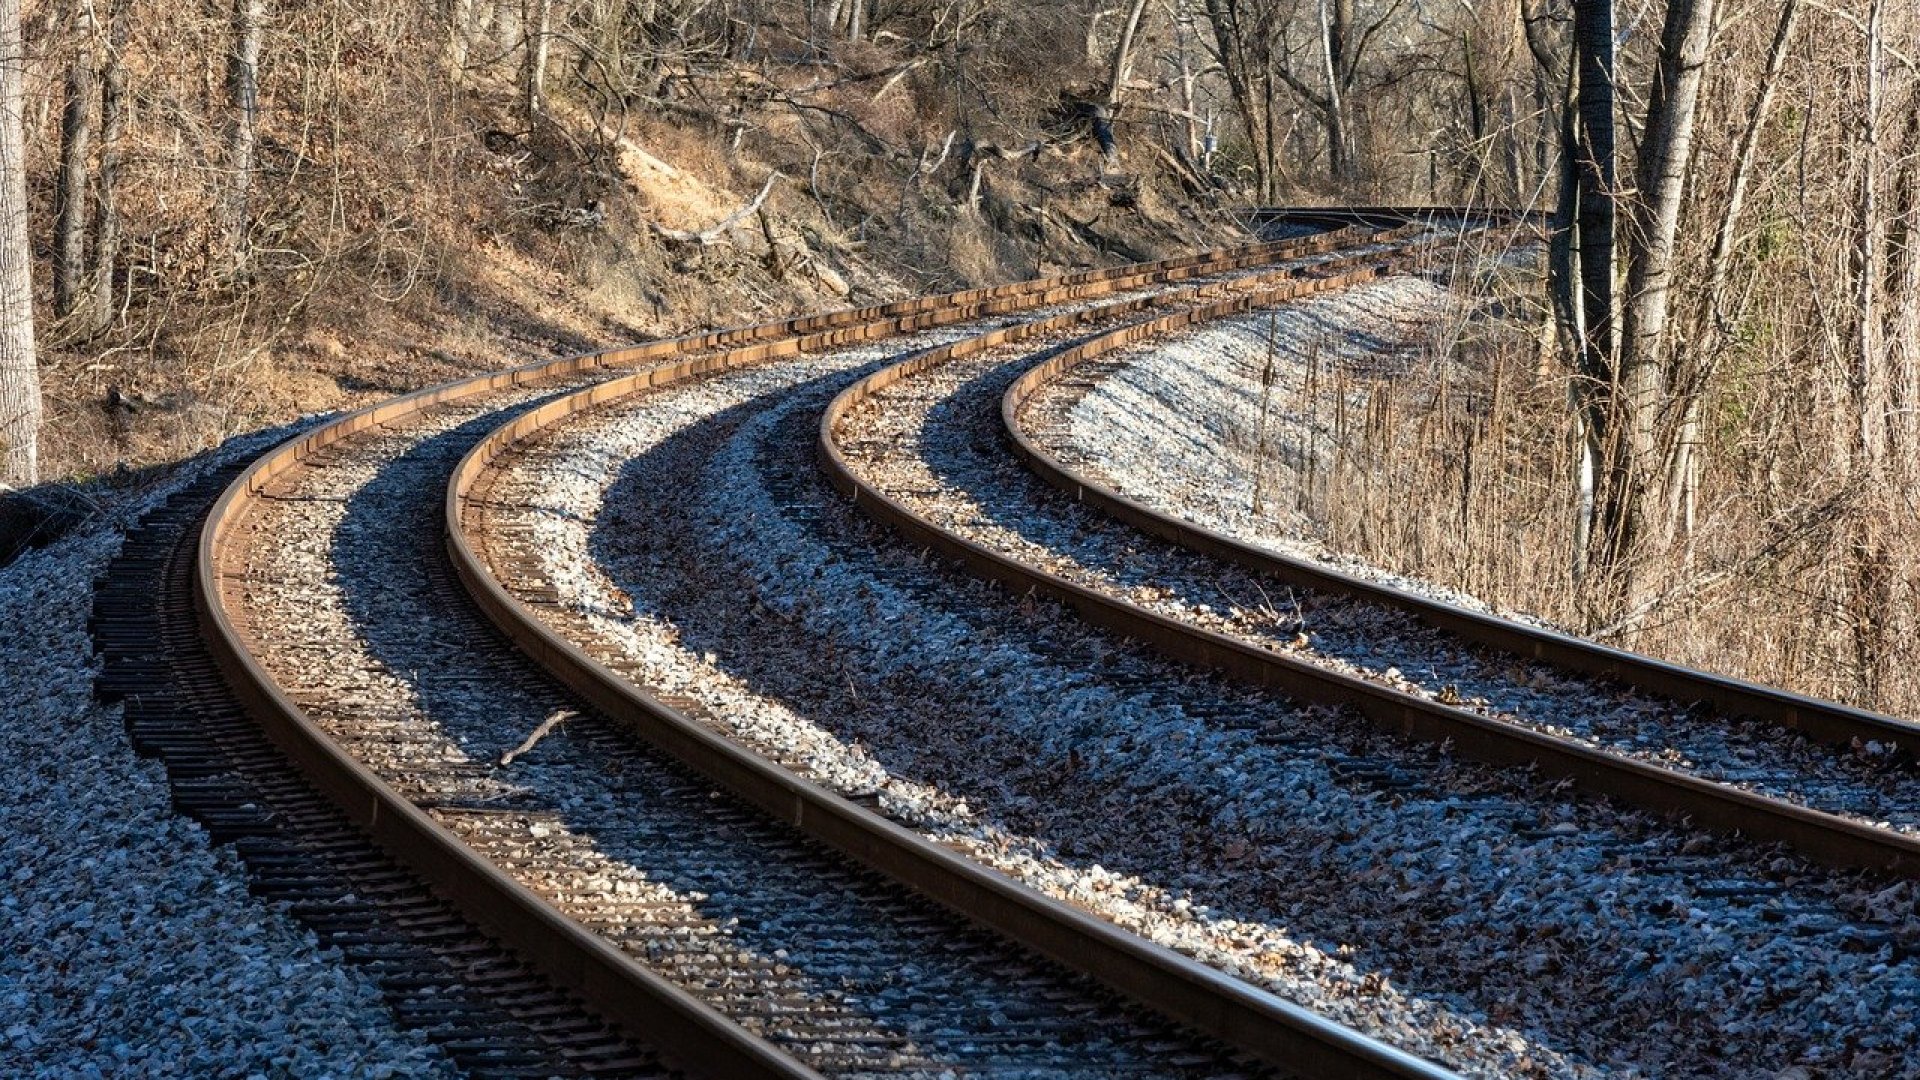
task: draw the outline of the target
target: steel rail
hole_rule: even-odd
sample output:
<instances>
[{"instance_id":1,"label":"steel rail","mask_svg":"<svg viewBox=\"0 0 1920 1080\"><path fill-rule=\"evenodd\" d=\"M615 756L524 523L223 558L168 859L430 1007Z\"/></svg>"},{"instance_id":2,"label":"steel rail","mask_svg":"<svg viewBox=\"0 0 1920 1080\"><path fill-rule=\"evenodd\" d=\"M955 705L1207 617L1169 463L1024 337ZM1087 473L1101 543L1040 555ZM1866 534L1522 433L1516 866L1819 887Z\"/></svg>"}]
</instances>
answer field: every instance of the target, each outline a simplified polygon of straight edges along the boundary
<instances>
[{"instance_id":1,"label":"steel rail","mask_svg":"<svg viewBox=\"0 0 1920 1080\"><path fill-rule=\"evenodd\" d=\"M816 839L967 917L1194 1029L1290 1070L1313 1076L1439 1078L1454 1074L1425 1060L1365 1036L1170 949L1165 948L960 855L749 750L665 704L551 629L496 578L467 528L464 512L481 477L503 456L566 418L624 396L700 374L690 370L666 369L610 381L532 409L490 434L463 458L449 482L446 502L447 544L457 573L486 617L534 661L605 714L628 725L649 742L741 797ZM1127 300L998 329L965 341L1003 344L1166 303L1166 295ZM1275 280L1296 278L1301 268L1286 268L1229 284L1268 295ZM1352 236L1342 235L1298 247L1300 255L1330 251ZM1221 287L1205 284L1186 292L1206 296ZM917 355L948 354L955 346L940 346Z\"/></svg>"},{"instance_id":2,"label":"steel rail","mask_svg":"<svg viewBox=\"0 0 1920 1080\"><path fill-rule=\"evenodd\" d=\"M1114 351L1117 343L1050 358L1015 380L1002 399L1002 422L1017 457L1042 480L1125 524L1194 551L1305 588L1349 595L1411 614L1427 624L1471 642L1587 675L1605 677L1663 697L1708 704L1720 713L1768 722L1823 742L1845 745L1855 740L1888 743L1920 758L1920 723L1664 661L1553 630L1506 619L1351 575L1311 561L1286 556L1149 507L1067 466L1023 432L1019 414L1042 387L1080 365Z\"/></svg>"},{"instance_id":3,"label":"steel rail","mask_svg":"<svg viewBox=\"0 0 1920 1080\"><path fill-rule=\"evenodd\" d=\"M1340 242L1336 237L1267 243L778 321L557 359L428 388L362 409L289 440L253 462L221 493L198 537L194 600L207 646L238 699L281 751L375 843L412 868L467 916L491 932L557 985L581 996L598 1016L655 1045L694 1071L725 1077L810 1077L818 1075L558 911L480 856L338 745L291 700L250 650L228 609L228 586L241 578L227 570L231 549L251 511L271 485L329 446L379 427L405 422L436 406L598 369L641 367L643 379L666 380L769 361L918 330L1222 270L1242 268L1306 249Z\"/></svg>"},{"instance_id":4,"label":"steel rail","mask_svg":"<svg viewBox=\"0 0 1920 1080\"><path fill-rule=\"evenodd\" d=\"M1017 594L1035 593L1066 605L1090 623L1151 645L1171 657L1314 702L1353 709L1381 727L1409 737L1449 743L1462 754L1496 765L1533 765L1546 775L1574 780L1587 789L1713 829L1741 834L1754 841L1785 844L1816 863L1847 869L1868 869L1909 877L1920 876L1920 839L1657 766L1622 754L1577 743L1321 667L1216 631L1197 627L1026 564L939 526L855 474L833 442L844 418L861 401L936 364L914 360L879 371L837 397L821 424L820 455L831 482L870 515L918 545L936 550L978 576ZM1143 340L1253 309L1247 297L1141 322L1079 342L1049 361L1068 366Z\"/></svg>"}]
</instances>

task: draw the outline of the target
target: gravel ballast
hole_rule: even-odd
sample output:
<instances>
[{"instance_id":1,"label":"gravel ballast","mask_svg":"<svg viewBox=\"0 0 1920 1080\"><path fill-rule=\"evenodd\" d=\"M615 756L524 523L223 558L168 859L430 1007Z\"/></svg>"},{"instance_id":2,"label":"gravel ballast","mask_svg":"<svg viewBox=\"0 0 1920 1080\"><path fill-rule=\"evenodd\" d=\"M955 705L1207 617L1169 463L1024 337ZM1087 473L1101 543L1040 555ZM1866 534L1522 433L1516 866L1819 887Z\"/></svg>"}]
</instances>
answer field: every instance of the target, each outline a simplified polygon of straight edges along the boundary
<instances>
[{"instance_id":1,"label":"gravel ballast","mask_svg":"<svg viewBox=\"0 0 1920 1080\"><path fill-rule=\"evenodd\" d=\"M1149 1016L1108 1005L1087 988L913 896L822 852L766 815L728 799L596 717L504 644L462 597L440 552L442 495L454 464L481 436L542 396L580 384L575 380L481 396L337 444L315 466L292 475L259 507L244 549L247 581L229 593L237 620L276 683L330 736L474 849L569 916L773 1044L828 1074L940 1076L948 1069L1059 1077L1211 1075L1231 1064Z\"/></svg>"},{"instance_id":2,"label":"gravel ballast","mask_svg":"<svg viewBox=\"0 0 1920 1080\"><path fill-rule=\"evenodd\" d=\"M819 409L864 356L720 379L644 397L560 429L505 484L542 540L545 571L569 614L598 624L589 648L624 658L649 686L698 699L737 738L986 862L1362 1029L1480 1075L1715 1075L1737 1066L1761 1074L1801 1064L1861 1075L1920 1074L1904 1049L1913 1035L1914 964L1896 952L1887 926L1912 911L1911 888L1841 878L1451 762L1432 749L1402 747L1348 722L1156 663L1038 605L1009 603L876 535L813 475L811 440Z\"/></svg>"},{"instance_id":3,"label":"gravel ballast","mask_svg":"<svg viewBox=\"0 0 1920 1080\"><path fill-rule=\"evenodd\" d=\"M91 698L95 664L88 628L92 582L118 550L125 529L214 461L203 461L139 496L114 496L97 519L46 548L29 552L0 571L0 695L8 704L0 733L0 784L7 790L8 827L0 838L0 1073L27 1076L452 1076L443 1054L416 1034L398 1029L375 987L283 913L258 903L247 891L245 869L229 849L210 847L202 829L173 812L164 769L132 752L118 706L102 707ZM215 458L257 453L269 444L255 437L226 447Z\"/></svg>"}]
</instances>

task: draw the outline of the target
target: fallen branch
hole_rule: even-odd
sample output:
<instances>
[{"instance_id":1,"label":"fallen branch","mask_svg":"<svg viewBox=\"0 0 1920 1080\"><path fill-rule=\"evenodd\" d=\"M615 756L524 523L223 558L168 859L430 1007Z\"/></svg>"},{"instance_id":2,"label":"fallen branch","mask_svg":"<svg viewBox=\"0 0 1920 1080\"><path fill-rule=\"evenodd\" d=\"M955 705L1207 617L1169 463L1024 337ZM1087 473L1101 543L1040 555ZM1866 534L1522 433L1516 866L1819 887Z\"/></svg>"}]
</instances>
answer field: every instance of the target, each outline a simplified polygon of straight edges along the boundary
<instances>
[{"instance_id":1,"label":"fallen branch","mask_svg":"<svg viewBox=\"0 0 1920 1080\"><path fill-rule=\"evenodd\" d=\"M757 195L746 205L717 224L705 230L695 232L669 229L654 223L651 227L660 235L668 240L705 246L716 242L742 221L758 213L777 181L784 179L784 174L776 170L767 179Z\"/></svg>"},{"instance_id":2,"label":"fallen branch","mask_svg":"<svg viewBox=\"0 0 1920 1080\"><path fill-rule=\"evenodd\" d=\"M550 733L555 727L578 714L572 711L563 709L555 712L549 716L517 747L503 754L499 760L499 766L505 767L518 757L532 750L540 740Z\"/></svg>"}]
</instances>

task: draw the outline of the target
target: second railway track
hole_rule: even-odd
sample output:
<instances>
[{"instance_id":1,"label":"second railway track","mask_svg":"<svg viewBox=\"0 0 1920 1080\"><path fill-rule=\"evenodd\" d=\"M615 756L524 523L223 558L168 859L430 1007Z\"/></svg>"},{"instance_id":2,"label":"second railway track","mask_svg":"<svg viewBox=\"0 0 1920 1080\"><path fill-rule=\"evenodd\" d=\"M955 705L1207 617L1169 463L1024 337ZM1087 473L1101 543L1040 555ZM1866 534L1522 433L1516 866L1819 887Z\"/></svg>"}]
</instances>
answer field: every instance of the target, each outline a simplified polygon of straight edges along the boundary
<instances>
[{"instance_id":1,"label":"second railway track","mask_svg":"<svg viewBox=\"0 0 1920 1080\"><path fill-rule=\"evenodd\" d=\"M1529 764L1637 804L1796 849L1818 862L1920 876L1920 780L1899 757L1830 752L1752 725L1729 727L1697 707L1730 694L1729 681L1697 676L1700 692L1677 702L1627 694L1617 685L1528 668L1538 652L1568 667L1614 671L1684 694L1683 672L1668 665L1629 662L1611 649L1583 652L1568 638L1509 625L1322 572L1132 506L1101 485L1063 468L1019 431L1017 413L1043 380L1148 336L1181 329L1193 320L1177 313L1148 319L1018 363L902 364L869 377L834 403L821 431L827 470L882 520L1016 591L1038 591L1108 628L1150 642L1177 657L1320 702L1355 709L1389 729L1451 744L1470 756L1501 764ZM1896 749L1911 741L1912 725L1777 695L1768 703L1819 724ZM964 433L997 424L1048 487L1022 472L997 446ZM1445 629L1405 628L1405 611ZM1114 527L1081 501L1125 518ZM1215 315L1246 306L1230 299L1213 305ZM1493 641L1509 651L1478 650Z\"/></svg>"}]
</instances>

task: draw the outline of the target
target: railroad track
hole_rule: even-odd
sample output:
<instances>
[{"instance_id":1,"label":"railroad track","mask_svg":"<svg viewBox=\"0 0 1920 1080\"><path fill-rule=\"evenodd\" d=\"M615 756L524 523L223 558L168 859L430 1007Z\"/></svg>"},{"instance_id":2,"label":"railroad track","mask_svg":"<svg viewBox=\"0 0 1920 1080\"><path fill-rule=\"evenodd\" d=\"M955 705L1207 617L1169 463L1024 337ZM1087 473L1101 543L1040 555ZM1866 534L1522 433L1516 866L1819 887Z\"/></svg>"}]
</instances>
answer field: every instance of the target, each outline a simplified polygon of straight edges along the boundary
<instances>
[{"instance_id":1,"label":"railroad track","mask_svg":"<svg viewBox=\"0 0 1920 1080\"><path fill-rule=\"evenodd\" d=\"M1181 847L1192 789L1165 791L1110 770L1096 780L1119 788L1105 810L1038 813L1034 804L1108 753L1141 774L1171 778L1151 740L1193 732L1143 724L1110 740L1084 719L1062 724L1043 695L1083 698L1094 684L1148 700L1180 697L1185 720L1222 728L1261 759L1317 746L1333 784L1419 805L1419 813L1484 818L1466 847L1506 847L1503 831L1560 862L1598 863L1590 893L1555 903L1640 895L1649 912L1699 908L1793 927L1790 942L1754 950L1787 967L1805 950L1901 948L1843 878L1807 884L1795 863L1776 864L1750 848L1705 846L1689 831L1647 833L1630 815L1585 830L1541 813L1539 799L1492 797L1425 764L1313 719L1284 734L1268 716L1275 706L1190 688L1037 610L954 596L940 571L881 541L852 537L804 459L822 406L873 372L870 354L817 358L796 370L640 389L632 384L552 403L501 431L463 467L449 498L450 528L468 538L476 582L497 576L496 621L522 624L523 648L621 698L636 726L674 729L682 720L744 745L936 842L1259 987L1280 991L1402 1046L1489 1074L1581 1075L1580 1052L1609 1057L1608 1036L1557 1035L1505 1057L1460 1014L1368 984L1358 1003L1326 990L1358 975L1243 913L1271 903L1262 875L1291 874L1320 900L1353 887L1347 878L1300 872L1325 858L1312 842L1289 852L1244 835ZM1057 349L1158 312L1120 305L1110 323L1045 321L901 353L902 366L938 367L990 352L1016 376L1037 342ZM1429 941L1381 950L1414 990L1504 980L1525 935L1494 951ZM1606 1029L1633 1013L1617 987L1549 977L1551 962L1494 994L1589 1013L1564 1024ZM1581 920L1543 904L1508 934L1579 937ZM1447 920L1410 911L1403 896L1377 914L1417 940ZM1499 879L1532 872L1532 852L1490 870L1483 911L1512 906ZM1189 913L1183 895L1150 887L1169 878L1206 882L1193 890L1227 911ZM1060 670L1056 689L1036 691L1009 652ZM815 812L769 781L765 803L804 820ZM1232 308L1240 296L1170 309L1189 321ZM1312 817L1280 807L1231 809L1244 820ZM1635 951L1587 962L1624 978ZM972 739L947 736L941 718L967 718ZM892 594L909 592L934 615L903 609ZM997 420L997 389L978 414ZM832 812L827 831L853 832ZM1557 1059L1558 1038L1579 1051Z\"/></svg>"},{"instance_id":2,"label":"railroad track","mask_svg":"<svg viewBox=\"0 0 1920 1080\"><path fill-rule=\"evenodd\" d=\"M623 1031L659 1043L672 1061L725 1075L928 1073L951 1067L1057 1074L1226 1074L1253 1069L1226 1048L1272 1042L1258 1031L1225 1042L1195 1038L974 929L732 800L715 801L710 775L692 775L603 728L591 701L543 680L486 636L436 545L440 482L481 435L541 400L583 390L578 400L895 334L1113 294L1145 306L1170 283L1193 279L1198 290L1258 287L1275 258L1337 247L1343 235L1092 274L556 362L416 394L329 424L252 464L215 504L200 538L198 590L217 663L277 743L378 842L486 928ZM1441 1070L1304 1013L1288 1009L1290 1064L1356 1075L1438 1076ZM566 725L516 763L503 751L545 719ZM1202 998L1233 998L1205 985L1228 982L1199 971ZM911 979L895 971L902 957L918 957Z\"/></svg>"},{"instance_id":3,"label":"railroad track","mask_svg":"<svg viewBox=\"0 0 1920 1080\"><path fill-rule=\"evenodd\" d=\"M229 486L201 529L191 581L213 667L280 749L407 878L410 898L442 905L428 935L513 974L479 1011L539 994L546 1028L468 1053L463 1065L555 1054L592 1073L682 1067L716 1075L925 1074L947 1069L1064 1075L1256 1074L1277 1066L1303 1075L1444 1076L1439 1058L1483 1074L1585 1075L1594 1051L1530 1043L1447 999L1360 981L1359 1005L1263 967L1260 954L1299 948L1269 934L1258 917L1227 918L1157 886L1119 843L1115 871L1085 866L1069 849L1115 843L1107 822L1009 831L1003 805L982 815L877 756L840 758L845 740L733 711L740 698L706 684L739 670L818 710L912 709L923 688L899 673L857 688L837 655L735 656L685 667L679 626L649 644L611 612L632 600L615 587L583 605L581 567L610 552L568 545L588 532L541 502L546 490L621 472L621 455L569 439L610 416L644 417L649 401L699 399L694 426L629 442L663 464L747 457L768 479L769 516L733 533L741 550L760 542L759 521L793 521L826 551L885 544L839 536L809 459L816 417L852 382L983 357L1061 356L1370 280L1388 266L1445 246L1430 230L1487 227L1490 219L1373 210L1298 219L1339 230L1319 237L792 321L538 365L412 395L327 425L255 462ZM758 635L803 642L837 604L782 608L774 578L737 593L738 579L708 572L689 532L649 519L630 538L685 579L671 601ZM1790 924L1819 919L1816 940L1884 947L1846 883L1821 883L1783 909ZM1048 664L1090 666L1134 690L1169 683L1166 674L1066 625L1049 623ZM1768 897L1778 892L1707 849L1638 864L1646 877ZM1372 789L1460 799L1351 738L1335 772ZM921 588L941 572L897 549L866 589ZM676 470L621 480L667 506L706 495ZM1194 879L1212 882L1269 862L1207 842ZM1490 820L1530 813L1503 797L1468 801ZM1005 613L970 613L981 639L1007 632ZM1341 962L1306 949L1302 963L1341 978ZM134 649L130 685L152 661ZM1223 724L1237 703L1208 703Z\"/></svg>"},{"instance_id":4,"label":"railroad track","mask_svg":"<svg viewBox=\"0 0 1920 1080\"><path fill-rule=\"evenodd\" d=\"M822 458L835 484L887 525L1017 593L1042 595L1117 633L1150 643L1170 655L1320 704L1354 709L1390 731L1447 744L1460 753L1497 765L1526 765L1653 810L1793 849L1826 865L1920 876L1920 791L1909 768L1920 726L1689 670L1461 608L1275 554L1141 505L1065 464L1022 431L1020 415L1039 390L1074 369L1151 338L1250 308L1242 299L1195 311L1148 318L1044 354L1004 385L994 404L1015 456L1067 500L1047 500L1000 480L978 461L959 487L966 506L912 497L921 475L890 491L849 462L839 437L856 411L879 395L913 393L905 384L954 360L907 361L869 377L834 401L822 423ZM1840 744L1839 752L1818 754L1805 739L1784 744L1768 732L1729 731L1716 715L1693 712L1701 704ZM900 453L901 432L888 429L862 463L869 473ZM1084 506L1173 545L1136 544L1131 530L1096 532ZM1251 573L1235 583L1241 602L1221 604L1221 561ZM956 381L948 378L949 412L986 412L977 386L963 404ZM1408 635L1397 624L1396 613L1414 614L1439 634ZM1560 680L1549 688L1514 659L1555 667ZM1865 758L1851 751L1865 744L1904 752ZM1286 612L1254 600L1290 594ZM1660 695L1622 699L1620 684Z\"/></svg>"},{"instance_id":5,"label":"railroad track","mask_svg":"<svg viewBox=\"0 0 1920 1080\"><path fill-rule=\"evenodd\" d=\"M1920 724L1652 659L1519 621L1507 619L1282 554L1128 497L1076 457L1045 397L1086 366L1119 362L1129 342L1110 336L1046 359L1011 382L1000 401L1001 425L1014 454L1036 477L1090 509L1213 562L1241 567L1267 587L1294 590L1298 609L1317 608L1316 620L1352 625L1376 646L1367 660L1328 672L1340 649L1296 645L1306 621L1260 626L1245 618L1174 618L1191 628L1168 632L1161 621L1118 614L1122 631L1156 636L1171 652L1322 700L1351 706L1404 733L1443 740L1490 761L1535 763L1549 773L1650 808L1767 842L1785 843L1816 862L1920 876L1920 785L1914 771ZM1390 626L1410 614L1432 632L1411 634ZM1135 605L1138 616L1179 610L1177 603ZM1537 685L1516 696L1516 677ZM1045 411L1053 422L1031 421L1028 414Z\"/></svg>"}]
</instances>

